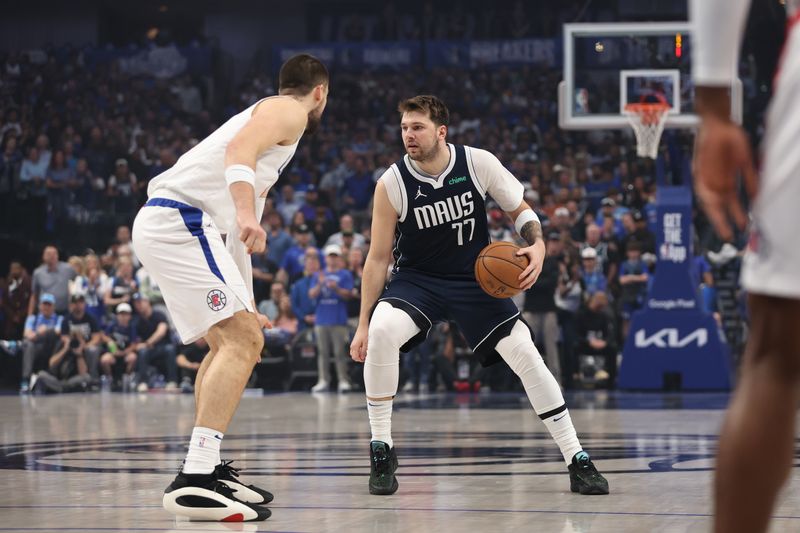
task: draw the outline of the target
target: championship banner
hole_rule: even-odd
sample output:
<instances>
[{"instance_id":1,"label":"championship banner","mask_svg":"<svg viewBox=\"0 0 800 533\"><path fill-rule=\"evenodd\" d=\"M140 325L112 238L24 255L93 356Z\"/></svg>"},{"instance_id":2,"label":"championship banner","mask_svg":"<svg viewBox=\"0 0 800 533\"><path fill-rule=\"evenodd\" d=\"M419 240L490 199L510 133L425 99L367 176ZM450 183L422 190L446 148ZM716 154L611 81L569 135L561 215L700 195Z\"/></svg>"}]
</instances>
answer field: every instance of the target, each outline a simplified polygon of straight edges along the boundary
<instances>
[{"instance_id":1,"label":"championship banner","mask_svg":"<svg viewBox=\"0 0 800 533\"><path fill-rule=\"evenodd\" d=\"M691 229L692 202L691 191L686 187L662 187L657 192L657 262L655 275L643 310L634 313L628 337L625 342L619 376L619 387L626 389L660 389L673 388L687 390L727 390L731 388L732 380L729 349L718 325L712 315L700 311L697 290L693 285L690 271L693 259Z\"/></svg>"}]
</instances>

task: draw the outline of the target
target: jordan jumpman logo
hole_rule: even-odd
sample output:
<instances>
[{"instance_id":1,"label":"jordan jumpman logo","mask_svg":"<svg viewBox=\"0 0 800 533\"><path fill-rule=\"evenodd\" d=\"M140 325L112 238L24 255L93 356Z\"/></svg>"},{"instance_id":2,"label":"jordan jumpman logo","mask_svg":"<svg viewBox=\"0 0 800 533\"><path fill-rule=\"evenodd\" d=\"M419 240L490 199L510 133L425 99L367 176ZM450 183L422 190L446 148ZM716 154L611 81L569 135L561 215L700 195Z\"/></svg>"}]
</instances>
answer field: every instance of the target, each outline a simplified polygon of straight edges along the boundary
<instances>
[{"instance_id":1,"label":"jordan jumpman logo","mask_svg":"<svg viewBox=\"0 0 800 533\"><path fill-rule=\"evenodd\" d=\"M421 186L418 186L418 191L415 197L415 200L421 197L426 197L428 196L421 192Z\"/></svg>"}]
</instances>

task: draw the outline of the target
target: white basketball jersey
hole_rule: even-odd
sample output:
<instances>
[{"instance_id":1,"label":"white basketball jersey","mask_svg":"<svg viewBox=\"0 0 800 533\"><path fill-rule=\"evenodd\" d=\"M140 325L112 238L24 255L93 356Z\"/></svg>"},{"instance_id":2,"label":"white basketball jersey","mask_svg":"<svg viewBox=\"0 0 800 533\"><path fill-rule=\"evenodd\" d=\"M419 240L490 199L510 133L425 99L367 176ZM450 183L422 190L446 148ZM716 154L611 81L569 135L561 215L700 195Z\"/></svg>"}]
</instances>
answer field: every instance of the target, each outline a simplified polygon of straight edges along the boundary
<instances>
[{"instance_id":1,"label":"white basketball jersey","mask_svg":"<svg viewBox=\"0 0 800 533\"><path fill-rule=\"evenodd\" d=\"M228 120L214 132L179 158L175 165L151 180L148 187L148 198L161 197L182 201L202 210L210 216L221 233L225 233L235 225L236 210L224 176L225 164L225 152L228 144L250 119L255 108L262 100ZM269 190L277 181L280 173L293 156L300 141L299 137L296 142L288 146L275 145L271 147L258 158L255 171L255 192L257 198L264 198ZM258 211L263 210L263 200L257 202Z\"/></svg>"}]
</instances>

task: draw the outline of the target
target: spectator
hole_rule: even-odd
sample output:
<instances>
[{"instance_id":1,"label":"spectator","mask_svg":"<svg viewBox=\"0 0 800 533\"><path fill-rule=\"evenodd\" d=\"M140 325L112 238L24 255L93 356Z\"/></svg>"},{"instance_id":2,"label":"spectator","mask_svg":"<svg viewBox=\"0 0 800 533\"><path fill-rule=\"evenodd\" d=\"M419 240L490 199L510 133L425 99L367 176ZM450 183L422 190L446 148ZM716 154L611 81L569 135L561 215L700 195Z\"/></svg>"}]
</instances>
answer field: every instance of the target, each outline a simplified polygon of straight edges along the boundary
<instances>
[{"instance_id":1,"label":"spectator","mask_svg":"<svg viewBox=\"0 0 800 533\"><path fill-rule=\"evenodd\" d=\"M576 336L575 321L576 314L581 306L583 299L579 264L570 264L560 263L560 274L555 296L555 302L558 309L558 322L562 333L564 358L563 356L564 368L562 374L564 388L571 388L574 371L573 363L574 359L573 350Z\"/></svg>"},{"instance_id":2,"label":"spectator","mask_svg":"<svg viewBox=\"0 0 800 533\"><path fill-rule=\"evenodd\" d=\"M17 340L22 339L31 293L31 279L27 272L19 261L12 261L9 268L9 273L4 283L2 303L2 314L4 318L3 333L3 339Z\"/></svg>"},{"instance_id":3,"label":"spectator","mask_svg":"<svg viewBox=\"0 0 800 533\"><path fill-rule=\"evenodd\" d=\"M43 134L39 134L35 142L35 145L41 158L45 163L48 167L51 163L52 159L52 152L50 148L50 140L47 135Z\"/></svg>"},{"instance_id":4,"label":"spectator","mask_svg":"<svg viewBox=\"0 0 800 533\"><path fill-rule=\"evenodd\" d=\"M10 135L5 138L2 155L0 153L0 195L4 195L9 194L8 198L11 198L10 192L17 190L19 174L23 159L22 153L18 148L16 137Z\"/></svg>"},{"instance_id":5,"label":"spectator","mask_svg":"<svg viewBox=\"0 0 800 533\"><path fill-rule=\"evenodd\" d=\"M97 266L93 266L87 270L87 274L83 285L75 287L76 292L84 295L86 302L86 312L94 318L102 327L105 323L105 305L104 303L107 285L103 280L104 273L102 273Z\"/></svg>"},{"instance_id":6,"label":"spectator","mask_svg":"<svg viewBox=\"0 0 800 533\"><path fill-rule=\"evenodd\" d=\"M546 244L546 254L539 277L535 285L525 293L523 316L530 326L534 333L534 337L544 351L543 355L549 369L558 382L561 383L561 364L557 344L559 334L555 294L560 274L560 266L563 250L563 246L558 231L548 232Z\"/></svg>"},{"instance_id":7,"label":"spectator","mask_svg":"<svg viewBox=\"0 0 800 533\"><path fill-rule=\"evenodd\" d=\"M363 234L355 232L354 224L354 220L352 216L348 214L345 214L340 217L340 231L331 235L326 243L326 247L332 245L337 245L341 247L345 244L345 236L353 236L352 246L363 249L366 244L366 240Z\"/></svg>"},{"instance_id":8,"label":"spectator","mask_svg":"<svg viewBox=\"0 0 800 533\"><path fill-rule=\"evenodd\" d=\"M116 274L110 284L110 288L106 293L104 299L105 307L114 308L121 303L131 303L132 296L138 291L138 285L133 273L133 265L131 259L126 257L121 257L117 262Z\"/></svg>"},{"instance_id":9,"label":"spectator","mask_svg":"<svg viewBox=\"0 0 800 533\"><path fill-rule=\"evenodd\" d=\"M630 243L634 242L638 243L641 253L648 253L655 254L656 248L656 238L654 233L648 228L647 221L642 212L637 210L631 213L631 217L634 224L634 228L632 232L626 236L623 242L623 250L626 250Z\"/></svg>"},{"instance_id":10,"label":"spectator","mask_svg":"<svg viewBox=\"0 0 800 533\"><path fill-rule=\"evenodd\" d=\"M588 305L578 313L576 319L577 341L574 352L580 356L599 356L604 358L604 370L596 371L592 377L599 381L608 380L608 387L613 388L616 381L617 367L617 357L618 351L615 343L616 331L608 309L608 300L605 293L601 291L597 291L590 297Z\"/></svg>"},{"instance_id":11,"label":"spectator","mask_svg":"<svg viewBox=\"0 0 800 533\"><path fill-rule=\"evenodd\" d=\"M596 253L595 257L597 261L599 270L606 276L606 287L612 282L617 282L618 266L618 255L616 249L616 245L602 240L603 236L603 230L598 226L593 224L586 227L586 241L582 249L592 248Z\"/></svg>"},{"instance_id":12,"label":"spectator","mask_svg":"<svg viewBox=\"0 0 800 533\"><path fill-rule=\"evenodd\" d=\"M94 211L97 206L97 191L95 185L95 177L89 169L88 164L85 158L81 158L77 160L75 171L67 185L75 200L76 204L89 211Z\"/></svg>"},{"instance_id":13,"label":"spectator","mask_svg":"<svg viewBox=\"0 0 800 533\"><path fill-rule=\"evenodd\" d=\"M101 383L116 383L121 380L121 387L124 392L130 391L135 379L134 372L136 368L137 358L136 350L139 342L132 316L132 309L129 303L122 303L117 306L115 317L102 335L106 350L100 358L100 365L102 372Z\"/></svg>"},{"instance_id":14,"label":"spectator","mask_svg":"<svg viewBox=\"0 0 800 533\"><path fill-rule=\"evenodd\" d=\"M87 314L84 294L76 294L71 296L71 311L63 325L63 334L69 336L69 350L73 352L75 357L83 360L86 366L86 371L80 374L88 373L92 380L97 380L100 354L102 350L102 334L99 324L91 315Z\"/></svg>"},{"instance_id":15,"label":"spectator","mask_svg":"<svg viewBox=\"0 0 800 533\"><path fill-rule=\"evenodd\" d=\"M40 157L39 151L35 146L28 149L28 156L23 160L20 171L20 184L27 195L37 197L42 197L46 195L45 180L47 175L48 165L49 162Z\"/></svg>"},{"instance_id":16,"label":"spectator","mask_svg":"<svg viewBox=\"0 0 800 533\"><path fill-rule=\"evenodd\" d=\"M81 347L71 347L70 336L65 332L61 337L61 342L56 352L49 357L47 370L39 371L31 382L31 391L38 393L43 392L84 392L88 390L91 380L85 356Z\"/></svg>"},{"instance_id":17,"label":"spectator","mask_svg":"<svg viewBox=\"0 0 800 533\"><path fill-rule=\"evenodd\" d=\"M363 269L365 260L364 253L361 248L354 247L349 250L348 259L348 267L353 280L353 287L350 298L347 302L348 325L354 330L357 326L360 313L361 297L361 289L363 273Z\"/></svg>"},{"instance_id":18,"label":"spectator","mask_svg":"<svg viewBox=\"0 0 800 533\"><path fill-rule=\"evenodd\" d=\"M632 314L643 306L647 293L647 286L649 278L647 266L641 258L642 251L638 242L632 241L627 244L627 260L621 264L619 281L622 288L621 300L622 306L623 330L623 337L627 337Z\"/></svg>"},{"instance_id":19,"label":"spectator","mask_svg":"<svg viewBox=\"0 0 800 533\"><path fill-rule=\"evenodd\" d=\"M348 373L348 357L345 351L349 336L346 301L351 298L353 286L352 274L344 268L341 246L331 245L325 247L326 270L318 272L309 291L310 298L318 300L316 312L315 330L318 352L318 383L312 388L312 392L321 392L327 390L331 382L330 369L330 357L332 352L337 372L339 393L351 391L352 389Z\"/></svg>"},{"instance_id":20,"label":"spectator","mask_svg":"<svg viewBox=\"0 0 800 533\"><path fill-rule=\"evenodd\" d=\"M285 253L281 267L282 273L279 273L278 279L285 282L292 283L298 279L302 274L304 266L304 258L311 241L311 235L309 227L304 224L294 228L293 233L294 239L294 243Z\"/></svg>"},{"instance_id":21,"label":"spectator","mask_svg":"<svg viewBox=\"0 0 800 533\"><path fill-rule=\"evenodd\" d=\"M292 220L296 212L298 212L302 206L302 199L295 194L294 188L291 185L287 184L281 188L281 196L276 209L284 220Z\"/></svg>"},{"instance_id":22,"label":"spectator","mask_svg":"<svg viewBox=\"0 0 800 533\"><path fill-rule=\"evenodd\" d=\"M49 293L42 293L39 299L38 313L29 315L26 320L23 337L24 341L22 347L23 352L22 371L22 379L19 392L26 393L30 391L30 379L34 372L47 367L50 357L55 353L60 341L68 345L68 337L62 336L63 316L55 313L55 296Z\"/></svg>"},{"instance_id":23,"label":"spectator","mask_svg":"<svg viewBox=\"0 0 800 533\"><path fill-rule=\"evenodd\" d=\"M49 167L47 171L45 184L47 189L48 201L48 208L56 219L60 218L65 212L69 199L67 195L69 182L73 180L74 172L67 166L64 154L62 150L56 150L53 155Z\"/></svg>"},{"instance_id":24,"label":"spectator","mask_svg":"<svg viewBox=\"0 0 800 533\"><path fill-rule=\"evenodd\" d=\"M157 283L150 275L146 269L143 267L137 270L135 275L138 292L148 298L154 308L167 315L166 307L163 296Z\"/></svg>"},{"instance_id":25,"label":"spectator","mask_svg":"<svg viewBox=\"0 0 800 533\"><path fill-rule=\"evenodd\" d=\"M315 323L315 316L317 304L316 299L310 298L309 291L320 269L320 263L319 258L315 255L306 255L304 263L304 268L303 277L299 279L291 286L290 297L293 313L299 320L299 329L304 329L308 327L313 327Z\"/></svg>"},{"instance_id":26,"label":"spectator","mask_svg":"<svg viewBox=\"0 0 800 533\"><path fill-rule=\"evenodd\" d=\"M279 270L279 266L273 261L269 259L269 250L272 244L268 241L266 244L267 248L264 253L251 255L254 296L255 301L259 301L267 297L271 290L271 287Z\"/></svg>"},{"instance_id":27,"label":"spectator","mask_svg":"<svg viewBox=\"0 0 800 533\"><path fill-rule=\"evenodd\" d=\"M258 305L258 312L268 317L271 322L277 318L279 313L279 304L281 299L286 293L286 286L282 283L273 283L271 287L269 299L261 301Z\"/></svg>"},{"instance_id":28,"label":"spectator","mask_svg":"<svg viewBox=\"0 0 800 533\"><path fill-rule=\"evenodd\" d=\"M610 195L602 199L601 204L601 208L597 211L595 223L602 228L604 223L604 219L607 218L614 220L614 230L617 235L620 235L624 233L621 220L622 214L627 210L626 208L618 209L616 200Z\"/></svg>"},{"instance_id":29,"label":"spectator","mask_svg":"<svg viewBox=\"0 0 800 533\"><path fill-rule=\"evenodd\" d=\"M491 242L499 242L503 241L508 242L514 242L514 238L506 223L506 218L502 211L498 209L491 209L489 212L489 233Z\"/></svg>"},{"instance_id":30,"label":"spectator","mask_svg":"<svg viewBox=\"0 0 800 533\"><path fill-rule=\"evenodd\" d=\"M43 255L43 264L34 270L32 281L32 293L29 304L29 314L33 314L41 294L47 293L55 297L55 312L64 316L68 310L69 296L69 284L76 276L75 271L66 263L59 261L59 252L55 246L49 245L44 248Z\"/></svg>"},{"instance_id":31,"label":"spectator","mask_svg":"<svg viewBox=\"0 0 800 533\"><path fill-rule=\"evenodd\" d=\"M113 200L113 206L117 214L129 214L133 213L138 191L137 176L130 171L127 160L122 158L116 160L114 173L107 179L107 189L106 193L109 198Z\"/></svg>"},{"instance_id":32,"label":"spectator","mask_svg":"<svg viewBox=\"0 0 800 533\"><path fill-rule=\"evenodd\" d=\"M194 386L197 374L201 366L203 360L210 350L205 339L201 338L191 344L182 347L176 358L176 363L181 375L181 391L185 393L190 393L194 392Z\"/></svg>"},{"instance_id":33,"label":"spectator","mask_svg":"<svg viewBox=\"0 0 800 533\"><path fill-rule=\"evenodd\" d=\"M354 217L361 224L369 215L368 210L375 187L375 183L372 178L372 174L368 171L365 158L360 156L356 158L354 171L345 181L342 201L345 208L349 210Z\"/></svg>"},{"instance_id":34,"label":"spectator","mask_svg":"<svg viewBox=\"0 0 800 533\"><path fill-rule=\"evenodd\" d=\"M72 296L79 293L82 293L87 281L86 278L86 267L84 258L77 256L70 256L67 261L67 264L72 268L75 273L75 276L68 284L69 295Z\"/></svg>"},{"instance_id":35,"label":"spectator","mask_svg":"<svg viewBox=\"0 0 800 533\"><path fill-rule=\"evenodd\" d=\"M292 310L291 301L289 295L283 294L280 299L279 304L278 315L273 323L274 328L283 332L288 340L292 338L298 331L298 320Z\"/></svg>"},{"instance_id":36,"label":"spectator","mask_svg":"<svg viewBox=\"0 0 800 533\"><path fill-rule=\"evenodd\" d=\"M584 297L590 297L597 292L606 292L607 286L606 278L603 274L598 263L598 258L597 253L594 248L588 247L582 250L581 255L582 262L581 275L582 282L584 289Z\"/></svg>"},{"instance_id":37,"label":"spectator","mask_svg":"<svg viewBox=\"0 0 800 533\"><path fill-rule=\"evenodd\" d=\"M177 371L175 347L171 340L169 330L169 324L166 317L158 311L153 310L150 302L145 296L137 294L134 303L137 314L136 323L136 335L140 340L137 349L138 353L137 366L137 392L147 392L151 384L152 367L156 364L163 365L166 371L166 392L173 392L177 390Z\"/></svg>"},{"instance_id":38,"label":"spectator","mask_svg":"<svg viewBox=\"0 0 800 533\"><path fill-rule=\"evenodd\" d=\"M274 211L267 216L269 229L267 237L269 248L265 254L268 260L278 265L281 265L285 254L292 245L292 237L284 231L283 226L284 226L282 217L278 212Z\"/></svg>"}]
</instances>

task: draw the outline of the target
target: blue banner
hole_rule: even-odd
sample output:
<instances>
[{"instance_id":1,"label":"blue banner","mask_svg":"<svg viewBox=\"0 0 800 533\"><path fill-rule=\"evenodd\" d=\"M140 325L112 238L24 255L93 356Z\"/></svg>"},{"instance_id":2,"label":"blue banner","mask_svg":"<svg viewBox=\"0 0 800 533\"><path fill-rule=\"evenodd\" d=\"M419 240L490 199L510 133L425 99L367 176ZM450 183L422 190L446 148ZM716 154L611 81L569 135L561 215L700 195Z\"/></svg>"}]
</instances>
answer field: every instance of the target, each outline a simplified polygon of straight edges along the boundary
<instances>
[{"instance_id":1,"label":"blue banner","mask_svg":"<svg viewBox=\"0 0 800 533\"><path fill-rule=\"evenodd\" d=\"M562 63L562 54L560 41L556 39L519 39L515 40L469 41L431 41L425 44L426 68L444 67L475 68L485 66L522 66L527 65L552 68L559 67Z\"/></svg>"},{"instance_id":2,"label":"blue banner","mask_svg":"<svg viewBox=\"0 0 800 533\"><path fill-rule=\"evenodd\" d=\"M661 389L668 384L674 385L675 376L680 376L680 388L696 390L730 389L732 380L729 350L718 324L710 314L702 312L698 300L697 290L692 281L691 270L693 260L691 230L691 192L689 188L661 186L657 192L657 264L654 280L650 287L644 309L634 314L624 347L619 376L619 387L629 389Z\"/></svg>"},{"instance_id":3,"label":"blue banner","mask_svg":"<svg viewBox=\"0 0 800 533\"><path fill-rule=\"evenodd\" d=\"M391 68L396 69L414 66L423 66L429 69L439 67L474 68L485 66L522 66L527 65L551 68L558 68L562 63L561 41L557 39L519 39L515 40L474 41L450 41L446 40L428 41L424 46L418 41L347 43L329 43L282 45L274 47L272 68L277 69L287 59L298 53L308 53L317 56L331 68L355 69L370 68Z\"/></svg>"},{"instance_id":4,"label":"blue banner","mask_svg":"<svg viewBox=\"0 0 800 533\"><path fill-rule=\"evenodd\" d=\"M278 69L283 62L294 55L301 53L309 53L319 58L330 68L352 69L375 68L385 68L396 69L419 65L422 61L420 42L393 42L389 43L375 42L366 43L329 43L284 45L274 47L273 69Z\"/></svg>"}]
</instances>

